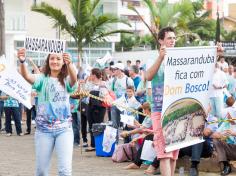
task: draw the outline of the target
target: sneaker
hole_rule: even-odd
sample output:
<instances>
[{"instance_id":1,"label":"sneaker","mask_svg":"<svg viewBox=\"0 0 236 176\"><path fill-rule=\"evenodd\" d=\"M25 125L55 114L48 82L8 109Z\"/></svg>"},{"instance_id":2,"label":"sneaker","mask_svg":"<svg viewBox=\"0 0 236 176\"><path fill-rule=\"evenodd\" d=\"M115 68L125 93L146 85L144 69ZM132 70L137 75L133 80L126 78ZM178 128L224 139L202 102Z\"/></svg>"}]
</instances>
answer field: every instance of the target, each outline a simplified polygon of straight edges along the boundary
<instances>
[{"instance_id":1,"label":"sneaker","mask_svg":"<svg viewBox=\"0 0 236 176\"><path fill-rule=\"evenodd\" d=\"M221 170L221 175L224 176L229 175L231 172L231 166L229 165L225 165L222 171Z\"/></svg>"},{"instance_id":2,"label":"sneaker","mask_svg":"<svg viewBox=\"0 0 236 176\"><path fill-rule=\"evenodd\" d=\"M80 144L75 142L74 145L76 147L80 147Z\"/></svg>"},{"instance_id":3,"label":"sneaker","mask_svg":"<svg viewBox=\"0 0 236 176\"><path fill-rule=\"evenodd\" d=\"M13 134L10 133L6 133L6 136L9 137Z\"/></svg>"},{"instance_id":4,"label":"sneaker","mask_svg":"<svg viewBox=\"0 0 236 176\"><path fill-rule=\"evenodd\" d=\"M18 136L24 136L24 133L19 133Z\"/></svg>"},{"instance_id":5,"label":"sneaker","mask_svg":"<svg viewBox=\"0 0 236 176\"><path fill-rule=\"evenodd\" d=\"M11 125L14 125L15 123L12 119L11 121Z\"/></svg>"},{"instance_id":6,"label":"sneaker","mask_svg":"<svg viewBox=\"0 0 236 176\"><path fill-rule=\"evenodd\" d=\"M199 174L198 173L198 169L196 168L190 168L189 175L190 176L198 176Z\"/></svg>"},{"instance_id":7,"label":"sneaker","mask_svg":"<svg viewBox=\"0 0 236 176\"><path fill-rule=\"evenodd\" d=\"M32 125L35 125L35 120L32 120Z\"/></svg>"},{"instance_id":8,"label":"sneaker","mask_svg":"<svg viewBox=\"0 0 236 176\"><path fill-rule=\"evenodd\" d=\"M25 132L24 135L30 135L30 132Z\"/></svg>"},{"instance_id":9,"label":"sneaker","mask_svg":"<svg viewBox=\"0 0 236 176\"><path fill-rule=\"evenodd\" d=\"M86 142L84 142L82 146L85 148L86 147L88 147L88 143Z\"/></svg>"}]
</instances>

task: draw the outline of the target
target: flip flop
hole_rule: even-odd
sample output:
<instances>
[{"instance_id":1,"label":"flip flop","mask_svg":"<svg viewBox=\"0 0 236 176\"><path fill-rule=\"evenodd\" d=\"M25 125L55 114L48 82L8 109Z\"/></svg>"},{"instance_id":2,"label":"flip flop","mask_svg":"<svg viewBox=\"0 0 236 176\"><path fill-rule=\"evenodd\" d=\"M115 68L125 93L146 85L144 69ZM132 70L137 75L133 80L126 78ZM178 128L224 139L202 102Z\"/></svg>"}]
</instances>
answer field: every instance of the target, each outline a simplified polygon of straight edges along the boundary
<instances>
[{"instance_id":1,"label":"flip flop","mask_svg":"<svg viewBox=\"0 0 236 176\"><path fill-rule=\"evenodd\" d=\"M148 170L144 170L144 174L151 175L157 175L161 174L160 171L156 170L152 171Z\"/></svg>"},{"instance_id":2,"label":"flip flop","mask_svg":"<svg viewBox=\"0 0 236 176\"><path fill-rule=\"evenodd\" d=\"M95 151L95 148L89 148L85 149L85 152L90 152Z\"/></svg>"}]
</instances>

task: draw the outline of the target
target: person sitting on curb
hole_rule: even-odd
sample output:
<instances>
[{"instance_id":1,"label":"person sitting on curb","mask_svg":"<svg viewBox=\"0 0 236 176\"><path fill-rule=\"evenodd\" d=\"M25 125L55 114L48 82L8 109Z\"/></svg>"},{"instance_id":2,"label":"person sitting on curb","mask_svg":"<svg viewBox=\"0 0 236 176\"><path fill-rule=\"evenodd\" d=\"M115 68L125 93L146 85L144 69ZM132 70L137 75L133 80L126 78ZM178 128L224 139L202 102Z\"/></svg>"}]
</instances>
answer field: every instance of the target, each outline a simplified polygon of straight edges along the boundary
<instances>
[{"instance_id":1,"label":"person sitting on curb","mask_svg":"<svg viewBox=\"0 0 236 176\"><path fill-rule=\"evenodd\" d=\"M223 170L221 171L221 175L227 175L232 172L231 171L231 167L229 163L230 160L236 160L236 152L234 152L236 149L236 130L235 121L233 120L236 116L236 113L235 100L232 96L227 98L226 103L228 107L223 109L223 111L222 115L226 118L222 120L218 123L213 121L212 124L208 125L204 130L204 135L213 138L213 143L215 147L217 154L219 163L224 165L223 166Z\"/></svg>"},{"instance_id":2,"label":"person sitting on curb","mask_svg":"<svg viewBox=\"0 0 236 176\"><path fill-rule=\"evenodd\" d=\"M186 156L186 155L191 157L191 164L189 172L189 176L198 176L199 174L198 169L198 165L200 162L201 157L207 158L212 156L213 149L211 145L211 142L213 142L209 139L204 139L206 140L202 143L200 143L184 148L180 149L179 156L179 158Z\"/></svg>"},{"instance_id":3,"label":"person sitting on curb","mask_svg":"<svg viewBox=\"0 0 236 176\"><path fill-rule=\"evenodd\" d=\"M122 132L121 132L120 136L124 138L126 138L132 135L138 134L143 132L143 129L148 129L152 127L152 119L151 121L150 117L146 116L145 119L144 119L142 124L141 124L136 120L134 120L134 126L135 124L134 128L136 128L130 131L126 131L126 130ZM145 102L141 107L143 110L145 114L150 115L150 104L147 102Z\"/></svg>"},{"instance_id":4,"label":"person sitting on curb","mask_svg":"<svg viewBox=\"0 0 236 176\"><path fill-rule=\"evenodd\" d=\"M137 127L136 129L129 131L124 131L121 133L121 137L126 137L132 135L139 134L137 133L141 133L143 134L139 136L131 141L131 142L134 146L138 140L142 138L143 138L141 145L138 150L137 155L133 163L132 163L127 166L123 168L126 169L136 169L140 168L143 162L143 161L141 158L142 150L144 143L145 140L149 140L153 141L153 134L150 133L148 129L151 129L152 127L152 121L149 116L152 114L151 113L151 108L149 103L147 102L145 102L142 106L143 112L148 115L148 116L145 117L142 124L138 124L140 123L136 120L135 119L135 124ZM143 171L147 174L154 174L159 166L159 162L156 157L150 166L149 166L147 170Z\"/></svg>"}]
</instances>

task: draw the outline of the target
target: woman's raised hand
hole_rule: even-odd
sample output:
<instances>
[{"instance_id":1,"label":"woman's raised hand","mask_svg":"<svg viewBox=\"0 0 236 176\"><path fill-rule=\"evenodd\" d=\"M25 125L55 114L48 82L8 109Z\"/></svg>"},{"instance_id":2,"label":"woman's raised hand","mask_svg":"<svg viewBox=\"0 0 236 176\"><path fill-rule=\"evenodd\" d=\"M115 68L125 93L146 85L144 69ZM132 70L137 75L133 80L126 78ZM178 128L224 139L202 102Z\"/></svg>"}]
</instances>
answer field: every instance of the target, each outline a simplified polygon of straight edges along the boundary
<instances>
[{"instance_id":1,"label":"woman's raised hand","mask_svg":"<svg viewBox=\"0 0 236 176\"><path fill-rule=\"evenodd\" d=\"M24 62L26 58L26 52L25 48L22 48L18 50L17 55L17 56L20 61L20 62Z\"/></svg>"},{"instance_id":2,"label":"woman's raised hand","mask_svg":"<svg viewBox=\"0 0 236 176\"><path fill-rule=\"evenodd\" d=\"M72 63L70 56L68 53L63 53L63 55L62 56L64 61L66 65L70 65L68 64Z\"/></svg>"}]
</instances>

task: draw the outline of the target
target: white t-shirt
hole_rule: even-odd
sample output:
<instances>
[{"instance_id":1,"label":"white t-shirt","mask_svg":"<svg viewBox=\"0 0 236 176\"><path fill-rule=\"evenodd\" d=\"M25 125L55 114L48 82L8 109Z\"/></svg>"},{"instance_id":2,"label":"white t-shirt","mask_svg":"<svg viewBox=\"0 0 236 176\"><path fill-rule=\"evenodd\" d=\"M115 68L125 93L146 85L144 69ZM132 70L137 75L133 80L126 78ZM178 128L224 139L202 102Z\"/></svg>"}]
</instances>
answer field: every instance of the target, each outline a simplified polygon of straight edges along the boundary
<instances>
[{"instance_id":1,"label":"white t-shirt","mask_svg":"<svg viewBox=\"0 0 236 176\"><path fill-rule=\"evenodd\" d=\"M125 95L127 86L134 86L134 84L133 80L125 75L121 78L114 78L113 79L111 83L111 90L113 90L116 95L117 98L119 98L124 95ZM115 79L115 81L113 80Z\"/></svg>"},{"instance_id":2,"label":"white t-shirt","mask_svg":"<svg viewBox=\"0 0 236 176\"><path fill-rule=\"evenodd\" d=\"M227 62L224 61L223 63L221 62L217 62L220 68L223 69L228 68L229 67Z\"/></svg>"},{"instance_id":3,"label":"white t-shirt","mask_svg":"<svg viewBox=\"0 0 236 176\"><path fill-rule=\"evenodd\" d=\"M131 98L129 98L124 95L114 101L114 103L119 104L126 107L135 109L137 110L140 106L141 108L141 105L133 95ZM124 111L125 109L123 107L117 106L117 107L120 111Z\"/></svg>"},{"instance_id":4,"label":"white t-shirt","mask_svg":"<svg viewBox=\"0 0 236 176\"><path fill-rule=\"evenodd\" d=\"M235 104L231 107L223 108L222 111L222 118L227 118L227 114L229 113L232 118L236 118L236 104Z\"/></svg>"},{"instance_id":5,"label":"white t-shirt","mask_svg":"<svg viewBox=\"0 0 236 176\"><path fill-rule=\"evenodd\" d=\"M223 91L224 91L223 87L228 84L228 80L226 74L222 71L219 69L218 69L214 72L212 80L212 84L210 88L210 97L221 97L219 96L223 97ZM212 86L215 85L217 87L222 87L222 89L216 89Z\"/></svg>"}]
</instances>

